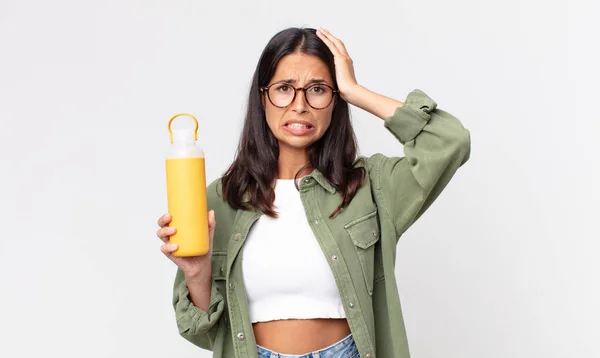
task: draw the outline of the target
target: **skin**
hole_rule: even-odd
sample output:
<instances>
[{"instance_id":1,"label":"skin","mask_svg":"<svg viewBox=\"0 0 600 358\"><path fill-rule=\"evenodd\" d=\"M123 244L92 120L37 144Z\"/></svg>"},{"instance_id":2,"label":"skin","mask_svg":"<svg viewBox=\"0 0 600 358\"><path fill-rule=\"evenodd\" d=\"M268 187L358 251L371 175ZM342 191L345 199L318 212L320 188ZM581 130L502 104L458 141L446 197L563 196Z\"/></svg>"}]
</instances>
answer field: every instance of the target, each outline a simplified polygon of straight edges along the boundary
<instances>
[{"instance_id":1,"label":"skin","mask_svg":"<svg viewBox=\"0 0 600 358\"><path fill-rule=\"evenodd\" d=\"M330 125L333 105L321 110L315 110L305 102L304 93L300 91L292 103L287 108L276 108L265 97L263 103L269 127L279 142L278 175L279 179L292 179L298 170L308 162L308 148L322 136ZM278 352L290 354L302 354L321 349L339 341L350 333L347 321L343 319L318 319L296 320L292 319L257 323L253 325L257 344ZM376 93L358 84L355 77L353 64L343 42L324 29L319 29L316 34L329 48L334 55L336 77L340 96L350 104L362 109L382 119L391 116L403 103ZM157 236L164 242L160 250L183 271L192 302L200 309L207 311L209 307L212 277L211 266L212 245L216 223L214 212L209 211L209 227L210 249L208 254L196 257L175 257L172 253L177 250L177 245L169 243L169 237L176 232L176 228L168 226L172 217L167 213L159 218ZM282 79L293 79L295 88L302 87L315 78L324 79L326 83L332 85L332 77L324 63L314 56L296 53L282 58L269 85ZM299 119L309 121L316 129L310 133L303 135L293 135L283 129L283 124L289 119Z\"/></svg>"}]
</instances>

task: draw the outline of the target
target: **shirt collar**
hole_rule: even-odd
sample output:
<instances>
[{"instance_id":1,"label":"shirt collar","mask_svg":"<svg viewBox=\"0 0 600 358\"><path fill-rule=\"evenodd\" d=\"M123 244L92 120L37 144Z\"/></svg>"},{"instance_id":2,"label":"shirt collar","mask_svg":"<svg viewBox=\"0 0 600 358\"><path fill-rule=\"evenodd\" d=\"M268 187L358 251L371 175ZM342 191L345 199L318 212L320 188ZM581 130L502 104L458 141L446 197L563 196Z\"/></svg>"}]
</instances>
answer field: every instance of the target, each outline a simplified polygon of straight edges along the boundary
<instances>
[{"instance_id":1,"label":"shirt collar","mask_svg":"<svg viewBox=\"0 0 600 358\"><path fill-rule=\"evenodd\" d=\"M319 184L331 194L335 194L336 190L319 170L315 168L311 174L308 176L314 178Z\"/></svg>"},{"instance_id":2,"label":"shirt collar","mask_svg":"<svg viewBox=\"0 0 600 358\"><path fill-rule=\"evenodd\" d=\"M331 194L335 194L337 191L329 182L325 177L317 168L313 169L312 173L306 176L307 177L312 177L318 183L328 192ZM243 196L243 200L244 202L248 201L250 195L246 192Z\"/></svg>"}]
</instances>

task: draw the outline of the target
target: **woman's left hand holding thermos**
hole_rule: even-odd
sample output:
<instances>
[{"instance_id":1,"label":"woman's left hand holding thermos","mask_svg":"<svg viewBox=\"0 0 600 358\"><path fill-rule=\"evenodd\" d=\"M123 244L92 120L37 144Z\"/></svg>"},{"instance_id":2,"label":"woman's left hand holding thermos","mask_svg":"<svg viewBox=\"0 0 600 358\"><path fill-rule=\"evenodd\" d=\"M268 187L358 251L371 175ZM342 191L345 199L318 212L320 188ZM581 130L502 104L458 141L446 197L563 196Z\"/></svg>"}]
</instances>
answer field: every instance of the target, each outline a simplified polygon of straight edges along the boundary
<instances>
[{"instance_id":1,"label":"woman's left hand holding thermos","mask_svg":"<svg viewBox=\"0 0 600 358\"><path fill-rule=\"evenodd\" d=\"M162 215L158 220L159 228L156 235L165 243L161 246L161 251L183 271L190 294L192 300L196 306L207 311L210 300L210 295L212 283L212 273L211 262L214 232L215 230L215 219L214 210L208 211L209 250L207 254L199 256L181 257L172 254L178 249L178 245L170 243L170 236L176 232L176 228L169 226L172 218L170 214Z\"/></svg>"},{"instance_id":2,"label":"woman's left hand holding thermos","mask_svg":"<svg viewBox=\"0 0 600 358\"><path fill-rule=\"evenodd\" d=\"M169 226L172 218L168 213L162 216L158 220L158 224L160 228L157 232L157 236L165 243L161 247L161 251L183 271L186 277L196 277L204 271L211 269L211 265L212 248L215 226L214 210L208 212L209 247L209 251L206 255L186 257L179 257L171 254L178 249L178 244L170 244L169 237L176 232L176 228Z\"/></svg>"}]
</instances>

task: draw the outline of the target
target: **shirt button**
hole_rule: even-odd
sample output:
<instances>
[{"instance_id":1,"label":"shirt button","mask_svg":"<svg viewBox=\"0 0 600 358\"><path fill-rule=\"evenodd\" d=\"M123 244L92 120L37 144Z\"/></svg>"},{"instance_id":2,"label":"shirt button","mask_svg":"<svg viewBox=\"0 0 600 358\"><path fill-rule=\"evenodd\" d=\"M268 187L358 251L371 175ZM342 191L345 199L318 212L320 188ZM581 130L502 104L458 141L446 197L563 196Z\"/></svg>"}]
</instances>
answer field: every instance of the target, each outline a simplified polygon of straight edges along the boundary
<instances>
[{"instance_id":1,"label":"shirt button","mask_svg":"<svg viewBox=\"0 0 600 358\"><path fill-rule=\"evenodd\" d=\"M350 308L354 308L354 303L350 302L349 305Z\"/></svg>"},{"instance_id":2,"label":"shirt button","mask_svg":"<svg viewBox=\"0 0 600 358\"><path fill-rule=\"evenodd\" d=\"M373 293L372 290L368 290L368 293L371 297Z\"/></svg>"},{"instance_id":3,"label":"shirt button","mask_svg":"<svg viewBox=\"0 0 600 358\"><path fill-rule=\"evenodd\" d=\"M377 231L374 230L373 232L373 236L376 237L377 237Z\"/></svg>"},{"instance_id":4,"label":"shirt button","mask_svg":"<svg viewBox=\"0 0 600 358\"><path fill-rule=\"evenodd\" d=\"M311 181L311 179L310 178L306 178L303 180L305 184L309 184Z\"/></svg>"},{"instance_id":5,"label":"shirt button","mask_svg":"<svg viewBox=\"0 0 600 358\"><path fill-rule=\"evenodd\" d=\"M366 356L366 358L371 358L372 357L370 353L367 353Z\"/></svg>"},{"instance_id":6,"label":"shirt button","mask_svg":"<svg viewBox=\"0 0 600 358\"><path fill-rule=\"evenodd\" d=\"M336 255L332 255L331 259L332 257L332 260L338 260L338 256Z\"/></svg>"},{"instance_id":7,"label":"shirt button","mask_svg":"<svg viewBox=\"0 0 600 358\"><path fill-rule=\"evenodd\" d=\"M229 284L230 289L234 289L234 284L235 283L231 282Z\"/></svg>"},{"instance_id":8,"label":"shirt button","mask_svg":"<svg viewBox=\"0 0 600 358\"><path fill-rule=\"evenodd\" d=\"M319 220L317 219L315 219L314 222L315 224L319 224Z\"/></svg>"},{"instance_id":9,"label":"shirt button","mask_svg":"<svg viewBox=\"0 0 600 358\"><path fill-rule=\"evenodd\" d=\"M234 236L234 240L237 241L239 241L241 239L242 235L240 233L236 233Z\"/></svg>"},{"instance_id":10,"label":"shirt button","mask_svg":"<svg viewBox=\"0 0 600 358\"><path fill-rule=\"evenodd\" d=\"M238 333L237 337L240 341L244 341L245 339L245 335L242 333Z\"/></svg>"}]
</instances>

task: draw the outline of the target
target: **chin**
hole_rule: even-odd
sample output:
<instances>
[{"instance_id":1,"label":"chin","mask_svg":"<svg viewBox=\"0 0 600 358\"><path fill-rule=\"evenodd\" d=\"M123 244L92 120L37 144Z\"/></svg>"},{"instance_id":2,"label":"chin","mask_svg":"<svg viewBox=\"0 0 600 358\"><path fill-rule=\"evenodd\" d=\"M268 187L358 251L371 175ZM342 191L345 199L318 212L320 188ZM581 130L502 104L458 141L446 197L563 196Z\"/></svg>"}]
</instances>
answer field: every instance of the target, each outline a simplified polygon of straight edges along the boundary
<instances>
[{"instance_id":1,"label":"chin","mask_svg":"<svg viewBox=\"0 0 600 358\"><path fill-rule=\"evenodd\" d=\"M289 148L298 149L307 149L315 142L313 141L308 141L305 140L301 141L281 141L280 143L287 147Z\"/></svg>"},{"instance_id":2,"label":"chin","mask_svg":"<svg viewBox=\"0 0 600 358\"><path fill-rule=\"evenodd\" d=\"M280 139L279 140L280 146L282 145L290 148L297 149L306 149L308 148L318 140L314 138L293 138L285 137Z\"/></svg>"}]
</instances>

